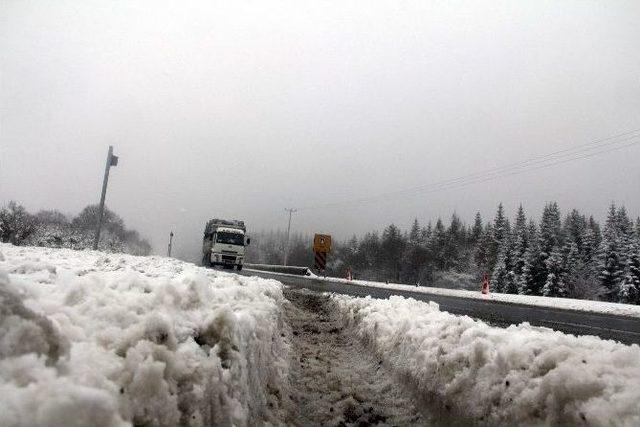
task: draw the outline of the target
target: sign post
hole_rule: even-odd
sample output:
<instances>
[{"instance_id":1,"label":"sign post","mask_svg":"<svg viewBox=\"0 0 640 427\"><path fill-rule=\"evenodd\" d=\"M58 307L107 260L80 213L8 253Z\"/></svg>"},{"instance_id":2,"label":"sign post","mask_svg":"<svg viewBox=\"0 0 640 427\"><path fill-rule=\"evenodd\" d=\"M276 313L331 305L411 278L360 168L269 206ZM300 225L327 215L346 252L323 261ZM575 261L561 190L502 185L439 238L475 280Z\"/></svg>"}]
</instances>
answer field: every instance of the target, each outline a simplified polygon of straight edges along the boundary
<instances>
[{"instance_id":1,"label":"sign post","mask_svg":"<svg viewBox=\"0 0 640 427\"><path fill-rule=\"evenodd\" d=\"M327 255L331 250L331 236L323 234L315 234L313 243L314 259L315 261L314 266L316 270L320 271L324 271L326 268Z\"/></svg>"},{"instance_id":2,"label":"sign post","mask_svg":"<svg viewBox=\"0 0 640 427\"><path fill-rule=\"evenodd\" d=\"M171 257L172 245L172 240L174 235L173 231L171 231L169 236L168 253L168 257Z\"/></svg>"},{"instance_id":3,"label":"sign post","mask_svg":"<svg viewBox=\"0 0 640 427\"><path fill-rule=\"evenodd\" d=\"M109 175L110 167L118 165L118 156L113 155L113 146L109 146L104 176L103 181L101 197L98 211L97 216L97 223L93 249L97 251L99 242L102 223L104 212L104 207L107 187Z\"/></svg>"}]
</instances>

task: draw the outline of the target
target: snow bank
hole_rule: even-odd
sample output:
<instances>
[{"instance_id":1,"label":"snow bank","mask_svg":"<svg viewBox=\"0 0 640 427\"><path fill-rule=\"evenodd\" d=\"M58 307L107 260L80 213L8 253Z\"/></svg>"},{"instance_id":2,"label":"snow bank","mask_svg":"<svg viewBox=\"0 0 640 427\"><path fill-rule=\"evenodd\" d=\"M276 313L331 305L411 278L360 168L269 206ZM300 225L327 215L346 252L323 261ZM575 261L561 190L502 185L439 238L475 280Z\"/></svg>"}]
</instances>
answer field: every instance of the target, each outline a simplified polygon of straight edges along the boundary
<instances>
[{"instance_id":1,"label":"snow bank","mask_svg":"<svg viewBox=\"0 0 640 427\"><path fill-rule=\"evenodd\" d=\"M378 355L402 377L407 379L424 400L438 402L445 415L449 413L460 425L459 414L465 414L467 424L510 425L547 425L640 426L640 351L639 345L628 346L594 337L578 337L524 324L503 329L489 326L483 322L439 311L437 305L396 296L383 300L333 295L334 299L356 333L376 351Z\"/></svg>"},{"instance_id":2,"label":"snow bank","mask_svg":"<svg viewBox=\"0 0 640 427\"><path fill-rule=\"evenodd\" d=\"M288 348L280 334L283 324L282 311L283 297L280 285L275 281L243 277L205 269L172 259L157 257L142 257L0 244L0 426L92 425L97 426L146 425L249 425L280 422L287 404Z\"/></svg>"}]
</instances>

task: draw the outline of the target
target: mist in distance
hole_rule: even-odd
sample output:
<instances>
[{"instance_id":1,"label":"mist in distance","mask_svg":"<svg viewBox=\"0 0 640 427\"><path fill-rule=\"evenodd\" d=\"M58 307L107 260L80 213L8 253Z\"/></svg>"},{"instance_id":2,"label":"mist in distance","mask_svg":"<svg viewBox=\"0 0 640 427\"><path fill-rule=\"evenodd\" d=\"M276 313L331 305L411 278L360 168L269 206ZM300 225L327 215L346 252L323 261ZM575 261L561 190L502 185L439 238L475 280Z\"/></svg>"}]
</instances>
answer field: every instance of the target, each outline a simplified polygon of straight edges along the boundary
<instances>
[{"instance_id":1,"label":"mist in distance","mask_svg":"<svg viewBox=\"0 0 640 427\"><path fill-rule=\"evenodd\" d=\"M243 219L252 231L286 228L288 218L284 208L298 208L291 230L304 233L325 232L342 239L395 223L406 230L415 217L423 223L456 213L469 224L478 209L489 220L500 201L512 217L521 202L530 216L539 217L546 201L557 201L564 213L574 207L603 219L610 201L625 206L633 219L640 214L638 145L590 158L449 190L378 199L373 202L327 207L320 206L417 187L569 148L640 128L640 2L617 2L389 2L229 2L63 1L52 2L5 0L0 7L0 204L17 199L31 211L56 208L72 215L98 201L107 147L112 144L121 161L111 172L106 205L151 241L156 252L164 254L170 229L175 233L174 255L189 258L199 253L204 222L213 217Z\"/></svg>"}]
</instances>

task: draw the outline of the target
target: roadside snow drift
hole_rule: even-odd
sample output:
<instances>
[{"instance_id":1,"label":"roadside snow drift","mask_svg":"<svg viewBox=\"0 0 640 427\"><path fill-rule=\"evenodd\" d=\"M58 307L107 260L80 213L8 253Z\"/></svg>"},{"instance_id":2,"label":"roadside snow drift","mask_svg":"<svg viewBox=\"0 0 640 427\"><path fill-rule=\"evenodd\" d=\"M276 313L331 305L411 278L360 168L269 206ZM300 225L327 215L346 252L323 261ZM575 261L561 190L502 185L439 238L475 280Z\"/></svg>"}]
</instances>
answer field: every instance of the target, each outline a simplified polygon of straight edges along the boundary
<instances>
[{"instance_id":1,"label":"roadside snow drift","mask_svg":"<svg viewBox=\"0 0 640 427\"><path fill-rule=\"evenodd\" d=\"M425 401L437 402L445 414L449 413L456 424L635 426L640 425L640 346L628 346L594 337L578 337L524 324L503 329L494 327L473 319L440 312L437 305L396 296L386 300L356 298L334 295L334 299L354 330L400 376L406 379Z\"/></svg>"},{"instance_id":2,"label":"roadside snow drift","mask_svg":"<svg viewBox=\"0 0 640 427\"><path fill-rule=\"evenodd\" d=\"M225 425L253 425L267 422L278 423L283 419L288 374L287 347L281 336L283 298L280 286L275 281L237 276L209 270L168 258L144 257L44 248L22 247L0 244L0 416L0 426L16 426Z\"/></svg>"}]
</instances>

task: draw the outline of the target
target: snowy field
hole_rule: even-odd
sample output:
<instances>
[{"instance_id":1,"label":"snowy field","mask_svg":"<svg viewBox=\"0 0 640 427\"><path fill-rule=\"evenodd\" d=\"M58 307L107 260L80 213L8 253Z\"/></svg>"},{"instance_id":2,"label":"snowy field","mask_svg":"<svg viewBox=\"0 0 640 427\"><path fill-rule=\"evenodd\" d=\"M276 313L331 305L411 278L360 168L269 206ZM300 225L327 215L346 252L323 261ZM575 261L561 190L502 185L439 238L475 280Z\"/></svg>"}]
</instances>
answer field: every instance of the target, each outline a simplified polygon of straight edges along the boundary
<instances>
[{"instance_id":1,"label":"snowy field","mask_svg":"<svg viewBox=\"0 0 640 427\"><path fill-rule=\"evenodd\" d=\"M455 316L439 310L436 304L421 302L396 296L386 300L356 298L334 295L333 299L337 302L347 322L378 356L394 369L395 373L406 380L423 400L436 402L442 413L451 415L450 423L458 425L555 425L640 426L640 346L628 346L594 337L578 337L524 324L507 328L497 328L464 316Z\"/></svg>"},{"instance_id":2,"label":"snowy field","mask_svg":"<svg viewBox=\"0 0 640 427\"><path fill-rule=\"evenodd\" d=\"M288 348L281 334L283 297L280 285L274 281L236 276L161 257L138 257L116 254L14 246L0 243L0 426L34 426L207 425L251 425L280 422L287 404Z\"/></svg>"}]
</instances>

